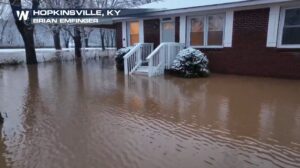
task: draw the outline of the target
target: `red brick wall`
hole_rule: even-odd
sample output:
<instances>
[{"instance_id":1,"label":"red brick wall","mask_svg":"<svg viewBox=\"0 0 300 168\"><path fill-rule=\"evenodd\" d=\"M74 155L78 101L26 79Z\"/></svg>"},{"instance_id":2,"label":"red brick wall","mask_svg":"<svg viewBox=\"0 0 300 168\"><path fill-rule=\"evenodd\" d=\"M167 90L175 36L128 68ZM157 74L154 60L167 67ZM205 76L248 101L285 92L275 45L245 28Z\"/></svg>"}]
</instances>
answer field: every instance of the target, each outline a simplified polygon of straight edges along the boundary
<instances>
[{"instance_id":1,"label":"red brick wall","mask_svg":"<svg viewBox=\"0 0 300 168\"><path fill-rule=\"evenodd\" d=\"M289 78L300 78L300 49L287 49L267 48L266 46L268 23L269 13L269 9L258 9L254 10L240 11L234 13L233 48L215 49L208 49L202 50L207 54L210 61L209 67L212 72L247 75Z\"/></svg>"}]
</instances>

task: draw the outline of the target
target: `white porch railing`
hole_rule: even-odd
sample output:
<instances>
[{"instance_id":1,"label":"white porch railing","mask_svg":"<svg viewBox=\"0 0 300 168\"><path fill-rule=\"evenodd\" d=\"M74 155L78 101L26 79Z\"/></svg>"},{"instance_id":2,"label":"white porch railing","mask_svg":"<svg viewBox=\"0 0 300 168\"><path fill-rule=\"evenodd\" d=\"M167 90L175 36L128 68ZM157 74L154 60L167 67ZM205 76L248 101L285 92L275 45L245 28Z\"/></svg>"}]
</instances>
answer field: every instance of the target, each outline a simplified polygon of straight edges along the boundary
<instances>
[{"instance_id":1,"label":"white porch railing","mask_svg":"<svg viewBox=\"0 0 300 168\"><path fill-rule=\"evenodd\" d=\"M138 43L123 57L124 59L124 70L125 74L131 74L141 65L143 61L145 61L147 56L153 51L153 44L151 43Z\"/></svg>"},{"instance_id":2,"label":"white porch railing","mask_svg":"<svg viewBox=\"0 0 300 168\"><path fill-rule=\"evenodd\" d=\"M184 45L179 43L161 43L147 58L147 59L149 62L149 69L148 76L155 76L164 74L164 70L166 69L170 69L173 62L176 56L179 52L181 50L184 48Z\"/></svg>"}]
</instances>

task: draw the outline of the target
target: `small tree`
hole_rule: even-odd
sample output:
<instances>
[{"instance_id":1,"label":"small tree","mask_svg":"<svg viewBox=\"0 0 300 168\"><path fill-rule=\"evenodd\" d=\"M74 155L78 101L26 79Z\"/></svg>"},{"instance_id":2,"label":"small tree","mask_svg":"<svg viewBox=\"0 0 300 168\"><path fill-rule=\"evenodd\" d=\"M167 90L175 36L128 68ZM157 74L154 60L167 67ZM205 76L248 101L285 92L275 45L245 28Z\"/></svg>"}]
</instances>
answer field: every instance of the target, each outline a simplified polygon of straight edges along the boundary
<instances>
[{"instance_id":1,"label":"small tree","mask_svg":"<svg viewBox=\"0 0 300 168\"><path fill-rule=\"evenodd\" d=\"M26 59L26 63L29 64L36 64L37 62L35 47L34 40L34 34L33 36L34 30L34 25L30 23L27 23L23 21L18 19L17 12L18 11L23 9L22 5L21 0L9 0L12 11L15 21L15 23L21 35L24 42L25 47ZM32 0L29 4L31 3L31 8L34 9L38 9L39 5L39 0Z\"/></svg>"},{"instance_id":2,"label":"small tree","mask_svg":"<svg viewBox=\"0 0 300 168\"><path fill-rule=\"evenodd\" d=\"M53 36L53 38L54 46L56 50L60 50L62 49L60 39L60 35L62 27L59 25L55 25L55 24L53 25L48 25L49 30L50 29ZM57 9L64 8L65 6L65 2L62 0L41 0L40 7L49 9Z\"/></svg>"},{"instance_id":3,"label":"small tree","mask_svg":"<svg viewBox=\"0 0 300 168\"><path fill-rule=\"evenodd\" d=\"M71 36L70 36L69 32L63 29L61 32L62 37L64 41L65 47L65 48L69 48L69 44Z\"/></svg>"},{"instance_id":4,"label":"small tree","mask_svg":"<svg viewBox=\"0 0 300 168\"><path fill-rule=\"evenodd\" d=\"M83 28L77 25L73 25L75 26L65 26L64 29L65 30L69 33L70 37L72 37L75 45L75 56L79 58L81 57L82 39L81 37ZM84 8L85 6L86 0L65 0L65 6L71 9L77 9Z\"/></svg>"}]
</instances>

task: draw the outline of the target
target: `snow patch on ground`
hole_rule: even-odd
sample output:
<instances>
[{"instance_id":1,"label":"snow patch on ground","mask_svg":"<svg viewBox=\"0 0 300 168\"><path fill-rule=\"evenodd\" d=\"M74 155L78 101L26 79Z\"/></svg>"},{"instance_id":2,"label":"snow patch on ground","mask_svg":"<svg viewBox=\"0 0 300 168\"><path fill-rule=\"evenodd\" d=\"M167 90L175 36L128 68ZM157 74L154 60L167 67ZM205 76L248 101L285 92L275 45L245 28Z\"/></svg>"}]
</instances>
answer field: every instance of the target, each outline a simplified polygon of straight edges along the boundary
<instances>
[{"instance_id":1,"label":"snow patch on ground","mask_svg":"<svg viewBox=\"0 0 300 168\"><path fill-rule=\"evenodd\" d=\"M70 48L72 49L66 48L61 50L57 50L50 48L46 48L48 49L42 48L44 49L36 49L37 59L38 62L42 62L57 61L57 60L64 61L70 61L75 59L74 50L74 49ZM0 49L0 64L17 64L24 63L26 62L25 51L24 49ZM102 57L109 56L115 56L116 52L116 49L112 48L108 48L104 51L103 52L101 48L85 48L87 49L82 49L82 59L84 60Z\"/></svg>"}]
</instances>

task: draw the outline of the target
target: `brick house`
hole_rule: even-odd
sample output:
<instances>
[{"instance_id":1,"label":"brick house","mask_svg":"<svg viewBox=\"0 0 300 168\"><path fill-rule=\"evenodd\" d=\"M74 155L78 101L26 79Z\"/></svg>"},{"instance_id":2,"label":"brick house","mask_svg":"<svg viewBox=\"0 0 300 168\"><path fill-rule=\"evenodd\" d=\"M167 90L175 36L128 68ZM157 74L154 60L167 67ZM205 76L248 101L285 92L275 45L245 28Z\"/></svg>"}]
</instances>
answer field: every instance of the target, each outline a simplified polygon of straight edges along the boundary
<instances>
[{"instance_id":1,"label":"brick house","mask_svg":"<svg viewBox=\"0 0 300 168\"><path fill-rule=\"evenodd\" d=\"M124 57L125 61L125 73L128 74L139 72L146 73L150 76L163 74L164 70L169 68L172 61L180 49L187 47L197 48L206 53L210 61L209 67L212 72L234 74L289 78L300 78L300 0L221 0L217 1L213 0L207 1L193 0L189 1L181 0L166 0L141 6L141 8L147 8L156 9L155 11L145 13L140 16L132 17L120 20L116 20L117 34L117 44L118 48L130 46L134 46L128 54ZM147 62L146 66L142 62Z\"/></svg>"}]
</instances>

